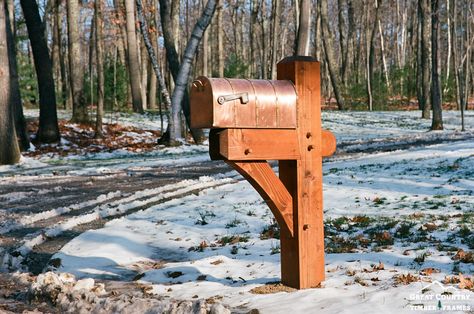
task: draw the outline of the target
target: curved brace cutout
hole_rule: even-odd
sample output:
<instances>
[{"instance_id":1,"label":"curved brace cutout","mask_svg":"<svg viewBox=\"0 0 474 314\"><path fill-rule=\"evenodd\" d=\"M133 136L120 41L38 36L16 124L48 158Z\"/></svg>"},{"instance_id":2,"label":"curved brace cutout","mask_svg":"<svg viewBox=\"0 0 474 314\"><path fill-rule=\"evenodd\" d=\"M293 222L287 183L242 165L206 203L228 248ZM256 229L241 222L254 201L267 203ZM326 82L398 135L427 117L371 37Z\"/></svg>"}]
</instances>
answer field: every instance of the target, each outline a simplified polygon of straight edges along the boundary
<instances>
[{"instance_id":1,"label":"curved brace cutout","mask_svg":"<svg viewBox=\"0 0 474 314\"><path fill-rule=\"evenodd\" d=\"M291 195L266 161L225 161L242 175L256 190L262 197L270 208L281 228L283 229L292 237L294 236L293 217L293 200Z\"/></svg>"}]
</instances>

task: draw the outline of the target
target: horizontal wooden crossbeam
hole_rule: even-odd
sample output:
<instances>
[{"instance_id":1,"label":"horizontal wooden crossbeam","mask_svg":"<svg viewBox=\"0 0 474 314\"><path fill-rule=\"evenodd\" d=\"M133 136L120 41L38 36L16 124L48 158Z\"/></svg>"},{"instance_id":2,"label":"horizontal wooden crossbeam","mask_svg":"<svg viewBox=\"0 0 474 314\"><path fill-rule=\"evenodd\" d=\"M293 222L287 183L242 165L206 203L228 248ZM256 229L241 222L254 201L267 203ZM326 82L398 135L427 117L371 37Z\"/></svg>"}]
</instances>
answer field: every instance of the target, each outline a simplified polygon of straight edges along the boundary
<instances>
[{"instance_id":1,"label":"horizontal wooden crossbeam","mask_svg":"<svg viewBox=\"0 0 474 314\"><path fill-rule=\"evenodd\" d=\"M240 161L249 160L300 160L300 150L298 142L297 131L292 129L226 129L219 131L218 136L219 147L214 149L215 153L219 153L224 158L228 160ZM316 147L309 145L302 149L313 150L320 150L323 157L332 155L336 148L336 140L333 134L327 130L322 130L321 137L321 147ZM308 138L315 135L307 134Z\"/></svg>"},{"instance_id":2,"label":"horizontal wooden crossbeam","mask_svg":"<svg viewBox=\"0 0 474 314\"><path fill-rule=\"evenodd\" d=\"M219 139L220 145L220 154L228 160L292 160L299 159L298 144L295 130L287 129L226 129L220 133Z\"/></svg>"}]
</instances>

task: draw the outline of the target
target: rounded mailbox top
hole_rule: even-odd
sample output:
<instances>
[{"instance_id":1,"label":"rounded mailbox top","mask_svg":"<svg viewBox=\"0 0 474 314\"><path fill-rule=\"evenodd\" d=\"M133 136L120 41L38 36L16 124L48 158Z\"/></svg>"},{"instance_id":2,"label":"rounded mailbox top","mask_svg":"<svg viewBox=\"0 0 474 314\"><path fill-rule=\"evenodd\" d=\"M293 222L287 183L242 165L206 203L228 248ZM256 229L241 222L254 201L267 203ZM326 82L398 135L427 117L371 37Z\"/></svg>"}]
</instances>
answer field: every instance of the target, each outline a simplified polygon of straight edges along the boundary
<instances>
[{"instance_id":1,"label":"rounded mailbox top","mask_svg":"<svg viewBox=\"0 0 474 314\"><path fill-rule=\"evenodd\" d=\"M195 128L296 128L296 102L297 98L296 91L292 82L288 80L255 80L199 77L192 83L191 92L191 126Z\"/></svg>"}]
</instances>

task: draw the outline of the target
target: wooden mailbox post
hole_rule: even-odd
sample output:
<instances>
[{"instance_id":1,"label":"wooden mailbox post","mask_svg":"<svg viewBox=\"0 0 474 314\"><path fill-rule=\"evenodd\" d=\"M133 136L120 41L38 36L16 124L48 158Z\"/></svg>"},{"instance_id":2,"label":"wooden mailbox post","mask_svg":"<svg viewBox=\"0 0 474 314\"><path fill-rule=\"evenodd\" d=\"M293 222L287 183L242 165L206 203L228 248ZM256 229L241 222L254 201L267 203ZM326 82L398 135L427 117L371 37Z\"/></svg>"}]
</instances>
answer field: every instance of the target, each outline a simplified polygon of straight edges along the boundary
<instances>
[{"instance_id":1,"label":"wooden mailbox post","mask_svg":"<svg viewBox=\"0 0 474 314\"><path fill-rule=\"evenodd\" d=\"M320 63L309 57L288 57L277 64L278 80L254 80L211 78L200 77L194 81L191 91L191 123L193 127L211 128L209 142L211 159L216 160L224 160L246 178L264 199L272 211L281 229L281 269L282 283L298 289L317 287L325 279L324 262L324 242L322 176L322 157L333 155L336 145L336 140L332 133L321 129L320 90ZM266 160L279 160L279 177L274 172Z\"/></svg>"}]
</instances>

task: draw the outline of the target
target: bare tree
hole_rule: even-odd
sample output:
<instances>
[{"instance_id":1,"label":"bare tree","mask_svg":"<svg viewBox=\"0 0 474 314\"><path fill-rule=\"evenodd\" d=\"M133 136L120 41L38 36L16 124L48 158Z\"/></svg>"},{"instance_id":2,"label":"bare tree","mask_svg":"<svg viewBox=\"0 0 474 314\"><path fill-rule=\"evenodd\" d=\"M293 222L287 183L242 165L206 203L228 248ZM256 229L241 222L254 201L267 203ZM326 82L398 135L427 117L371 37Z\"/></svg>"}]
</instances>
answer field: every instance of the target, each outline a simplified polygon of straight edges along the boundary
<instances>
[{"instance_id":1,"label":"bare tree","mask_svg":"<svg viewBox=\"0 0 474 314\"><path fill-rule=\"evenodd\" d=\"M204 76L208 76L209 70L209 66L208 62L209 56L209 34L210 30L206 29L203 36L202 43L202 75ZM201 6L204 7L204 0L201 0Z\"/></svg>"},{"instance_id":2,"label":"bare tree","mask_svg":"<svg viewBox=\"0 0 474 314\"><path fill-rule=\"evenodd\" d=\"M331 82L334 92L339 110L344 110L344 100L342 95L340 78L338 69L338 65L335 54L333 49L333 45L334 41L332 32L329 27L328 14L328 4L327 0L321 0L320 5L321 23L323 44L328 68Z\"/></svg>"},{"instance_id":3,"label":"bare tree","mask_svg":"<svg viewBox=\"0 0 474 314\"><path fill-rule=\"evenodd\" d=\"M309 55L309 50L311 27L311 20L312 16L311 11L311 0L300 0L300 9L297 38L296 51L296 55L300 55L305 56Z\"/></svg>"},{"instance_id":4,"label":"bare tree","mask_svg":"<svg viewBox=\"0 0 474 314\"><path fill-rule=\"evenodd\" d=\"M148 34L148 25L143 13L143 8L141 0L136 0L137 10L140 26L141 31L143 38L150 60L152 64L155 75L158 81L160 87L160 91L162 94L166 106L171 107L171 101L167 87L163 76L161 70L158 60L155 54L155 50L151 41Z\"/></svg>"},{"instance_id":5,"label":"bare tree","mask_svg":"<svg viewBox=\"0 0 474 314\"><path fill-rule=\"evenodd\" d=\"M40 142L47 143L56 142L60 140L60 136L57 119L55 87L52 70L52 66L44 30L44 26L39 15L39 9L36 0L20 0L27 27L34 58L34 61L38 84L40 101L40 108L39 127L36 136L36 140Z\"/></svg>"},{"instance_id":6,"label":"bare tree","mask_svg":"<svg viewBox=\"0 0 474 314\"><path fill-rule=\"evenodd\" d=\"M465 117L464 112L467 108L470 89L470 84L471 80L470 73L472 48L474 37L471 36L471 26L469 20L469 15L473 13L466 10L464 14L460 14L461 19L459 22L464 32L461 33L461 36L457 36L455 30L458 29L457 2L454 0L453 15L453 28L452 43L453 49L452 49L455 74L456 96L456 101L461 112L461 130L465 131ZM459 41L457 37L461 37Z\"/></svg>"},{"instance_id":7,"label":"bare tree","mask_svg":"<svg viewBox=\"0 0 474 314\"><path fill-rule=\"evenodd\" d=\"M17 163L20 158L20 153L15 130L11 98L10 77L10 71L8 41L7 31L10 27L7 16L8 16L6 2L5 0L0 0L0 144L0 165Z\"/></svg>"},{"instance_id":8,"label":"bare tree","mask_svg":"<svg viewBox=\"0 0 474 314\"><path fill-rule=\"evenodd\" d=\"M268 39L271 37L269 33L269 20L268 16L267 3L263 0L260 4L260 15L259 22L260 30L259 51L261 63L260 71L261 69L260 77L263 79L268 79L268 67L269 63L268 56L270 55L268 49L269 45L268 44Z\"/></svg>"},{"instance_id":9,"label":"bare tree","mask_svg":"<svg viewBox=\"0 0 474 314\"><path fill-rule=\"evenodd\" d=\"M432 18L431 33L432 47L432 61L431 72L432 76L431 97L431 102L433 110L432 126L431 127L432 130L443 130L442 111L441 89L440 85L438 64L439 60L438 51L438 40L439 18L439 0L431 0Z\"/></svg>"},{"instance_id":10,"label":"bare tree","mask_svg":"<svg viewBox=\"0 0 474 314\"><path fill-rule=\"evenodd\" d=\"M142 94L141 96L140 84L141 80L138 53L138 47L136 33L136 29L135 8L135 4L133 0L125 0L126 20L127 39L127 43L128 49L127 48L128 61L129 75L131 88L133 109L136 112L143 113Z\"/></svg>"},{"instance_id":11,"label":"bare tree","mask_svg":"<svg viewBox=\"0 0 474 314\"><path fill-rule=\"evenodd\" d=\"M63 24L62 18L61 5L60 7L61 2L60 0L56 0L56 7L54 21L55 19L54 27L53 31L57 34L58 46L58 58L60 71L61 83L60 89L61 93L61 98L64 109L68 108L72 108L72 97L70 97L70 87L67 70L67 60L65 57L66 54L63 48L62 35Z\"/></svg>"},{"instance_id":12,"label":"bare tree","mask_svg":"<svg viewBox=\"0 0 474 314\"><path fill-rule=\"evenodd\" d=\"M94 2L95 10L95 38L96 46L97 80L97 89L98 93L97 108L96 116L95 135L96 138L103 138L103 123L102 123L104 112L104 66L103 62L104 58L103 47L103 23L102 4L102 0L97 0Z\"/></svg>"},{"instance_id":13,"label":"bare tree","mask_svg":"<svg viewBox=\"0 0 474 314\"><path fill-rule=\"evenodd\" d=\"M371 18L371 9L370 11L371 3L367 1L367 6L366 10L367 18L366 24L367 30L366 35L367 47L367 61L367 85L368 107L371 112L373 109L373 91L374 73L375 51L375 38L380 7L379 0L375 0L375 12L374 23L372 23ZM373 25L372 29L368 26Z\"/></svg>"},{"instance_id":14,"label":"bare tree","mask_svg":"<svg viewBox=\"0 0 474 314\"><path fill-rule=\"evenodd\" d=\"M351 34L348 34L353 31L353 25L348 26L346 32L346 19L344 15L345 7L345 2L347 1L342 0L338 0L338 17L339 39L339 48L341 57L341 61L340 72L342 84L347 87L347 72L348 64L347 66L349 56L348 55L348 50L350 45L348 38L351 38ZM348 7L348 18L350 21L350 16L352 5L349 0Z\"/></svg>"},{"instance_id":15,"label":"bare tree","mask_svg":"<svg viewBox=\"0 0 474 314\"><path fill-rule=\"evenodd\" d=\"M281 0L274 0L272 5L272 15L273 21L272 30L273 34L272 39L272 49L271 72L271 79L277 79L276 67L276 63L278 62L278 48L280 43L280 39L279 35L280 31L280 26L281 20L280 22L281 8Z\"/></svg>"},{"instance_id":16,"label":"bare tree","mask_svg":"<svg viewBox=\"0 0 474 314\"><path fill-rule=\"evenodd\" d=\"M224 55L224 37L223 14L223 0L217 0L217 5L216 9L217 13L217 25L218 53L218 76L220 77L224 77L225 60Z\"/></svg>"},{"instance_id":17,"label":"bare tree","mask_svg":"<svg viewBox=\"0 0 474 314\"><path fill-rule=\"evenodd\" d=\"M67 14L68 36L68 47L69 69L69 77L72 95L73 112L72 121L82 123L88 123L89 121L86 102L84 95L84 88L83 77L84 73L82 60L81 46L79 27L79 2L76 0L67 0Z\"/></svg>"},{"instance_id":18,"label":"bare tree","mask_svg":"<svg viewBox=\"0 0 474 314\"><path fill-rule=\"evenodd\" d=\"M377 16L377 21L379 34L380 38L381 54L382 58L383 70L387 87L390 89L390 83L388 70L385 51L384 35L381 22L379 15L380 14L376 14ZM378 0L376 0L377 5L379 6L382 5L378 3Z\"/></svg>"},{"instance_id":19,"label":"bare tree","mask_svg":"<svg viewBox=\"0 0 474 314\"><path fill-rule=\"evenodd\" d=\"M140 89L141 93L142 103L142 108L145 110L149 108L148 102L147 102L148 80L148 62L149 64L148 56L143 40L139 40L140 37L137 37L137 41L139 42L138 48L139 46L139 54L141 81Z\"/></svg>"},{"instance_id":20,"label":"bare tree","mask_svg":"<svg viewBox=\"0 0 474 314\"><path fill-rule=\"evenodd\" d=\"M430 26L431 16L429 0L419 0L418 5L419 5L421 24L421 57L422 79L422 98L418 100L421 102L422 114L422 118L426 119L430 119L430 111L431 107L430 100L430 81L431 75L430 71L431 61L431 36L430 38L431 28Z\"/></svg>"},{"instance_id":21,"label":"bare tree","mask_svg":"<svg viewBox=\"0 0 474 314\"><path fill-rule=\"evenodd\" d=\"M6 13L7 24L8 24L6 29L8 38L7 37L8 45L9 61L10 67L11 101L13 108L16 132L19 142L20 150L25 151L29 149L30 143L29 136L26 127L26 121L23 112L23 108L21 98L16 53L16 49L13 35L14 29L14 6L12 0L7 0L6 3L7 15Z\"/></svg>"},{"instance_id":22,"label":"bare tree","mask_svg":"<svg viewBox=\"0 0 474 314\"><path fill-rule=\"evenodd\" d=\"M251 72L250 76L255 76L257 72L257 64L256 59L257 61L258 47L257 40L258 32L258 16L260 4L259 5L259 0L251 0L250 11L250 29L249 33L250 49L250 57L253 62L251 62L250 71Z\"/></svg>"},{"instance_id":23,"label":"bare tree","mask_svg":"<svg viewBox=\"0 0 474 314\"><path fill-rule=\"evenodd\" d=\"M55 80L56 93L61 95L63 97L61 89L63 85L62 84L62 80L60 62L61 45L60 22L59 18L60 18L59 10L60 10L60 0L53 0L52 9L52 21L51 26L52 40L51 55L53 71L53 76ZM62 101L66 101L63 98Z\"/></svg>"},{"instance_id":24,"label":"bare tree","mask_svg":"<svg viewBox=\"0 0 474 314\"><path fill-rule=\"evenodd\" d=\"M148 108L151 109L156 109L157 107L156 99L157 97L157 77L153 72L153 64L150 59L150 62L148 62L148 91L147 100ZM157 41L155 40L154 39L151 43L155 54L158 49Z\"/></svg>"},{"instance_id":25,"label":"bare tree","mask_svg":"<svg viewBox=\"0 0 474 314\"><path fill-rule=\"evenodd\" d=\"M422 18L421 3L418 3L417 8L417 34L416 39L417 37L416 44L416 88L418 104L418 109L423 110L424 103L423 92L424 94L423 83L423 54L422 49L423 51L422 36L423 32L422 23Z\"/></svg>"},{"instance_id":26,"label":"bare tree","mask_svg":"<svg viewBox=\"0 0 474 314\"><path fill-rule=\"evenodd\" d=\"M182 134L179 116L182 109L189 126L189 96L187 92L187 86L192 64L197 48L202 37L211 20L216 8L216 0L208 0L202 14L194 26L191 37L186 46L183 56L183 62L180 64L178 55L174 46L174 41L173 34L171 29L169 3L165 0L160 0L160 12L166 51L169 67L174 79L176 85L172 95L171 101L172 105L171 109L172 113L169 125L168 139L164 136L164 142L174 146L182 138ZM203 140L202 130L196 129L191 129L191 133L195 142L200 144Z\"/></svg>"}]
</instances>

